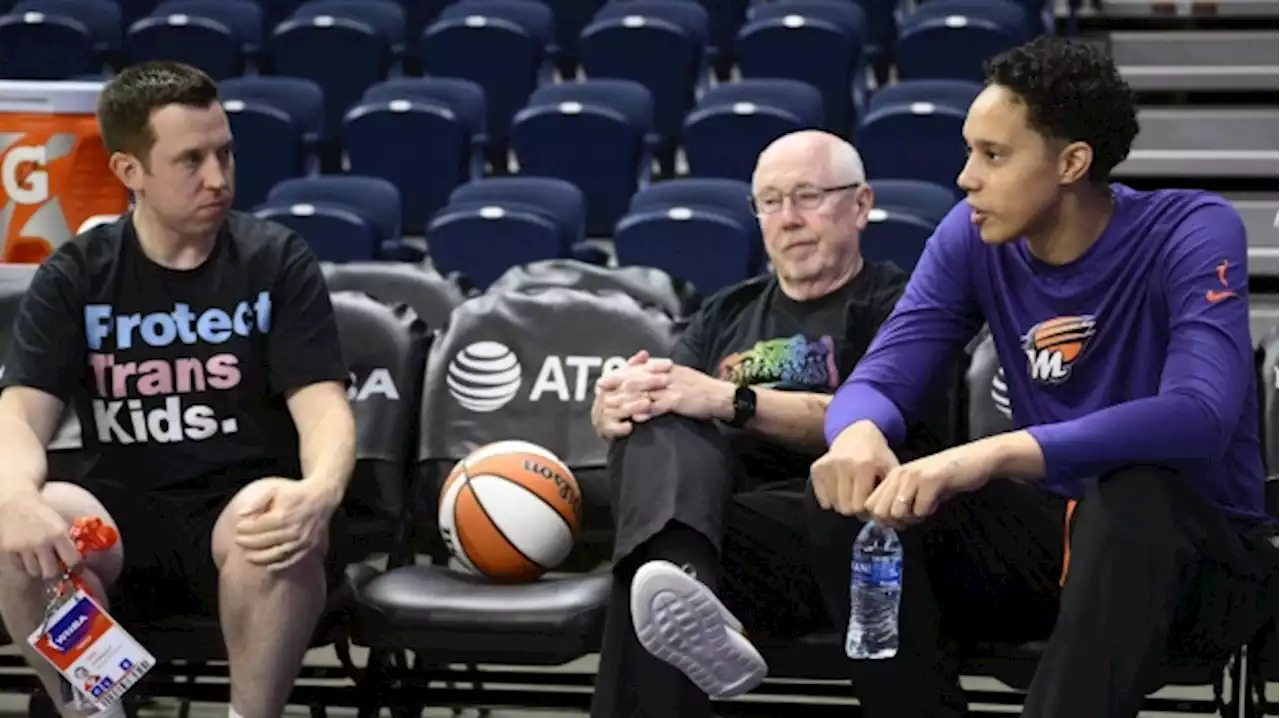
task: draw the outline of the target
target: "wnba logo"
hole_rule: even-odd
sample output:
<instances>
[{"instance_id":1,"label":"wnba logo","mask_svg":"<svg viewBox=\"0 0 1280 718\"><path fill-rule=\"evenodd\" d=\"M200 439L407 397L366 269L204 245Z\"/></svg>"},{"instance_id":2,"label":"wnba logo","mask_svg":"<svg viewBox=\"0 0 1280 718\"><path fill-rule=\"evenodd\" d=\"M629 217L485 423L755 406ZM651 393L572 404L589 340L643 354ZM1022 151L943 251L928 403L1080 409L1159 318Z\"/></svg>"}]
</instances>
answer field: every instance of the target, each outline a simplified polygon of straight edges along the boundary
<instances>
[{"instance_id":1,"label":"wnba logo","mask_svg":"<svg viewBox=\"0 0 1280 718\"><path fill-rule=\"evenodd\" d=\"M505 345L492 341L481 341L468 345L456 354L448 366L446 382L450 393L461 406L472 411L484 413L495 411L503 407L517 395L522 381L522 368L516 354Z\"/></svg>"},{"instance_id":2,"label":"wnba logo","mask_svg":"<svg viewBox=\"0 0 1280 718\"><path fill-rule=\"evenodd\" d=\"M1028 368L1031 380L1045 384L1060 384L1068 379L1074 365L1082 354L1096 330L1096 318L1091 315L1055 317L1032 326L1023 339L1023 348L1028 359Z\"/></svg>"}]
</instances>

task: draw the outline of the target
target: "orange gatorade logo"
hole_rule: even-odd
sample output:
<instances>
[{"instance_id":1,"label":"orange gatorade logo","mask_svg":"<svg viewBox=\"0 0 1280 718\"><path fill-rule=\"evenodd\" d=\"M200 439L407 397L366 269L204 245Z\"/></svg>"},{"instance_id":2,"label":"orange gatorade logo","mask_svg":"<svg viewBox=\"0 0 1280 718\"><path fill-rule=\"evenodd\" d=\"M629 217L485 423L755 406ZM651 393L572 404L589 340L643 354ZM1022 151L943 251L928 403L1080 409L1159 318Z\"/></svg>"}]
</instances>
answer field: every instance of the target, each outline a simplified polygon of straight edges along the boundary
<instances>
[{"instance_id":1,"label":"orange gatorade logo","mask_svg":"<svg viewBox=\"0 0 1280 718\"><path fill-rule=\"evenodd\" d=\"M109 171L106 154L94 118L12 113L0 115L0 238L3 242L0 262L38 263L81 231L83 225L103 215L116 215L128 209L127 191Z\"/></svg>"},{"instance_id":2,"label":"orange gatorade logo","mask_svg":"<svg viewBox=\"0 0 1280 718\"><path fill-rule=\"evenodd\" d=\"M1080 357L1095 333L1096 319L1091 315L1057 317L1040 322L1031 328L1023 338L1023 347L1028 359L1028 371L1033 381L1046 384L1059 384L1067 380L1075 363Z\"/></svg>"}]
</instances>

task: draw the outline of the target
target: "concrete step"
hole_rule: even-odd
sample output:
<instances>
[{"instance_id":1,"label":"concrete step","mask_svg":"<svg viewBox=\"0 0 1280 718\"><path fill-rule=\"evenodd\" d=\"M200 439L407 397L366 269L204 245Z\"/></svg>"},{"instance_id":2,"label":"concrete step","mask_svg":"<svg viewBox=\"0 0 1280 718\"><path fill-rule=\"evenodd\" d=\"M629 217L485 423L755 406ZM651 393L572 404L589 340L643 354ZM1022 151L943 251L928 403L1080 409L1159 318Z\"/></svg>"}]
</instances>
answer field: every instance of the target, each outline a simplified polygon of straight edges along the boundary
<instances>
[{"instance_id":1,"label":"concrete step","mask_svg":"<svg viewBox=\"0 0 1280 718\"><path fill-rule=\"evenodd\" d=\"M1129 158L1116 169L1115 177L1156 177L1163 178L1196 177L1266 178L1277 176L1280 163L1280 112L1273 108L1243 107L1180 107L1176 108L1143 108L1139 110L1140 132Z\"/></svg>"},{"instance_id":2,"label":"concrete step","mask_svg":"<svg viewBox=\"0 0 1280 718\"><path fill-rule=\"evenodd\" d=\"M1274 31L1165 31L1157 32L1127 31L1109 33L1110 52L1125 78L1135 91L1273 91L1280 87L1280 69L1277 52L1280 33Z\"/></svg>"}]
</instances>

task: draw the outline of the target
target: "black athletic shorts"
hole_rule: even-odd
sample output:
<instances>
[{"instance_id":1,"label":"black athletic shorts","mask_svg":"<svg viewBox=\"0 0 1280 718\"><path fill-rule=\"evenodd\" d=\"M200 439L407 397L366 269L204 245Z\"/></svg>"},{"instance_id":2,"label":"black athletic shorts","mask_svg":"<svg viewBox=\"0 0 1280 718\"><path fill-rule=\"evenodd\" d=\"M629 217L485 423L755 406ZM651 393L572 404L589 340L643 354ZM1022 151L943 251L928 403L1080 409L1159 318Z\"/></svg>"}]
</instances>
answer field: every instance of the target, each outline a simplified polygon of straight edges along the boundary
<instances>
[{"instance_id":1,"label":"black athletic shorts","mask_svg":"<svg viewBox=\"0 0 1280 718\"><path fill-rule=\"evenodd\" d=\"M217 519L242 486L161 494L140 492L114 481L85 478L73 482L95 495L118 526L124 551L124 565L120 576L108 592L111 614L126 623L150 622L174 616L218 617L218 575L212 554L212 535ZM330 524L329 550L324 564L330 590L341 584L350 553L346 515L340 507Z\"/></svg>"}]
</instances>

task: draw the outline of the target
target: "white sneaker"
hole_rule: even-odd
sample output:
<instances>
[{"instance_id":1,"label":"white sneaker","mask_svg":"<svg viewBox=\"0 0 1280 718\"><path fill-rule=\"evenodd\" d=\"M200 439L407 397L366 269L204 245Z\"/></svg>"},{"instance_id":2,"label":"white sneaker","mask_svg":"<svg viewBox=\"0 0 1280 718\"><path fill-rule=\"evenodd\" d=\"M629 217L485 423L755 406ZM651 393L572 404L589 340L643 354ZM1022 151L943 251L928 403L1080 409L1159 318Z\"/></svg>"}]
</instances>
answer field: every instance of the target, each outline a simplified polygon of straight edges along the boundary
<instances>
[{"instance_id":1,"label":"white sneaker","mask_svg":"<svg viewBox=\"0 0 1280 718\"><path fill-rule=\"evenodd\" d=\"M725 698L746 694L764 679L768 670L764 659L742 633L743 627L708 587L671 562L656 560L645 563L637 570L631 585L631 608L634 627L640 643L653 655L681 670L698 687L712 697Z\"/></svg>"}]
</instances>

